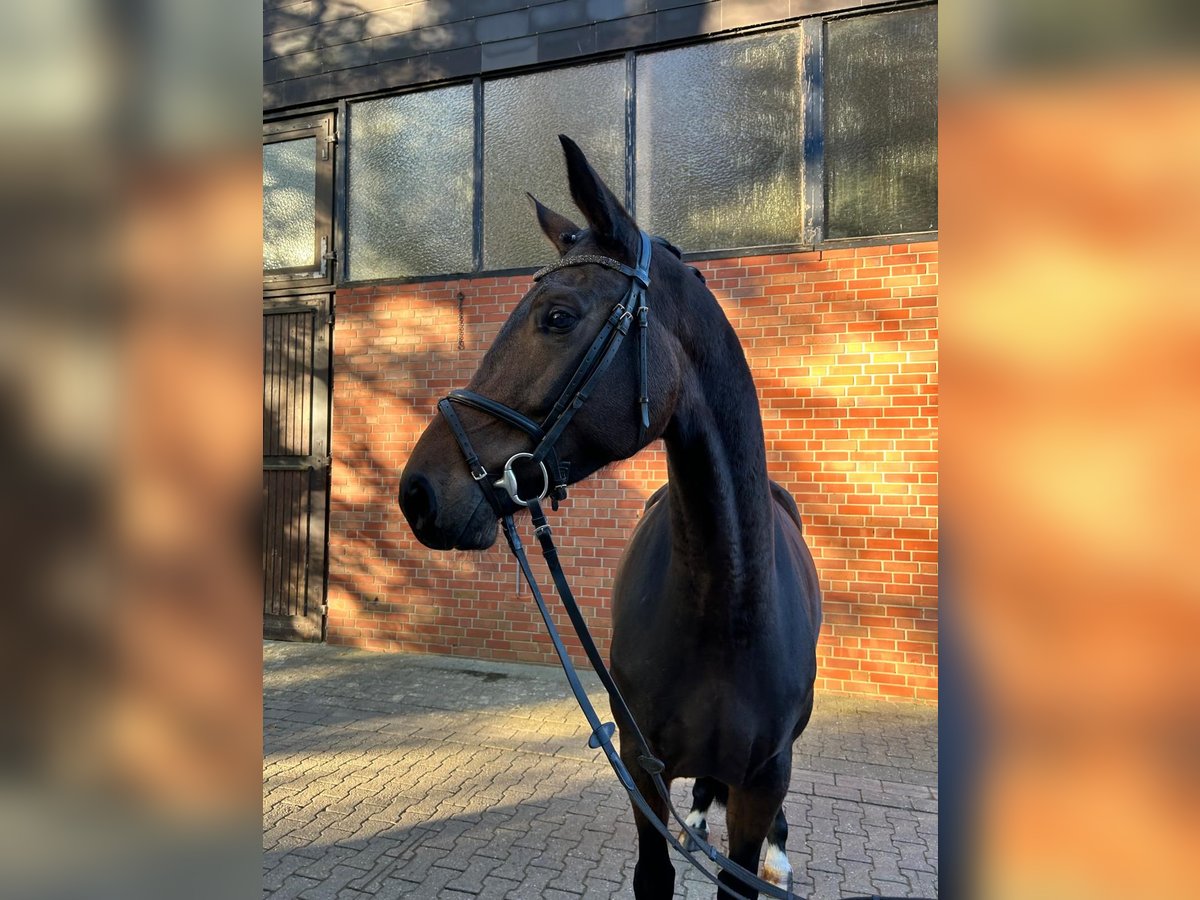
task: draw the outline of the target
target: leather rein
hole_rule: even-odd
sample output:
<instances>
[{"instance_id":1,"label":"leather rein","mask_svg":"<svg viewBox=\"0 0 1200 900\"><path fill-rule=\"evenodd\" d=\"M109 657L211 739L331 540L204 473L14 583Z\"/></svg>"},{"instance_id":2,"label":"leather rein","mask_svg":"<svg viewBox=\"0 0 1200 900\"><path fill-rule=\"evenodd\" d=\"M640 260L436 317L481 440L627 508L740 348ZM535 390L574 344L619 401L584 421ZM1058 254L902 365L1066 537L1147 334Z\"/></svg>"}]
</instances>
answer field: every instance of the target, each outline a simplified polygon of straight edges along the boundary
<instances>
[{"instance_id":1,"label":"leather rein","mask_svg":"<svg viewBox=\"0 0 1200 900\"><path fill-rule=\"evenodd\" d=\"M799 900L791 889L791 872L786 890L763 880L719 852L681 816L673 804L662 772L665 764L654 755L599 652L563 572L541 502L549 495L554 509L565 496L570 469L558 460L555 445L572 418L587 400L628 333L631 320L637 319L639 333L638 376L640 417L639 446L649 428L647 352L649 270L654 239L641 230L636 269L604 256L584 255L567 257L534 273L534 282L554 271L572 266L597 265L617 271L632 279L628 291L615 306L545 420L540 425L514 409L469 390L454 390L437 405L454 435L474 479L500 521L509 546L532 593L576 701L592 729L587 746L602 750L627 794L657 832L708 880L737 897L746 898L735 886L719 884L718 877L692 855L698 850L753 890L781 900ZM565 611L592 667L610 697L616 716L628 724L628 736L637 749L638 761L689 842L686 848L650 807L611 740L615 730L614 722L602 723L578 677L533 574L511 513L504 503L501 490L516 506L529 508L536 536ZM510 456L497 480L482 464L454 407L456 403L482 411L528 434L536 444L532 453L522 452ZM543 484L535 496L522 497L513 464L526 458L539 468Z\"/></svg>"}]
</instances>

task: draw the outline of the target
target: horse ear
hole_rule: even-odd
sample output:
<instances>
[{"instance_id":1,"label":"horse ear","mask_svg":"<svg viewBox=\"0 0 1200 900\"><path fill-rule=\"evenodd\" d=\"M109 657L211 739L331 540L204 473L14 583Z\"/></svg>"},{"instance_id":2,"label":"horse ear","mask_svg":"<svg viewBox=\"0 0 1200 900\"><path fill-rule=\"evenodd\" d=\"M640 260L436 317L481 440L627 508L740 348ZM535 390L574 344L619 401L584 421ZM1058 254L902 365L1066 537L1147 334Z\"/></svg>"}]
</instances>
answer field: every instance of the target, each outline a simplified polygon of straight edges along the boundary
<instances>
[{"instance_id":1,"label":"horse ear","mask_svg":"<svg viewBox=\"0 0 1200 900\"><path fill-rule=\"evenodd\" d=\"M543 205L530 193L525 193L533 205L539 225L545 235L558 251L561 256L577 241L580 228L567 218Z\"/></svg>"},{"instance_id":2,"label":"horse ear","mask_svg":"<svg viewBox=\"0 0 1200 900\"><path fill-rule=\"evenodd\" d=\"M560 134L559 138L564 150L569 185L572 198L576 205L584 215L595 236L606 243L625 250L631 255L635 254L638 246L638 227L621 203L592 167L581 150L569 137Z\"/></svg>"}]
</instances>

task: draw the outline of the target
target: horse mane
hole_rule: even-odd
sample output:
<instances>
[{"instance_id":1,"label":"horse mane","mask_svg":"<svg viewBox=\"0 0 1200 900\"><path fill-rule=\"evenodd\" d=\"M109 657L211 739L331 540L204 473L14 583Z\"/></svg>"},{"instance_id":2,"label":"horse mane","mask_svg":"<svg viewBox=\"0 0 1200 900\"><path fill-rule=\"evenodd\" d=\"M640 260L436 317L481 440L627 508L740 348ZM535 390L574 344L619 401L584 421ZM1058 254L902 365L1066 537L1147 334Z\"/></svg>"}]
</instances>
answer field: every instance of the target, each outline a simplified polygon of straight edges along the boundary
<instances>
[{"instance_id":1,"label":"horse mane","mask_svg":"<svg viewBox=\"0 0 1200 900\"><path fill-rule=\"evenodd\" d=\"M803 528L798 507L790 492L781 485L773 480L769 480L770 490L775 500L784 510L795 523L802 535Z\"/></svg>"},{"instance_id":2,"label":"horse mane","mask_svg":"<svg viewBox=\"0 0 1200 900\"><path fill-rule=\"evenodd\" d=\"M671 253L678 259L682 260L682 252L678 247L662 236L655 235L650 239L655 243L663 247ZM701 282L706 284L706 279L702 272L697 268L693 266L686 266Z\"/></svg>"},{"instance_id":3,"label":"horse mane","mask_svg":"<svg viewBox=\"0 0 1200 900\"><path fill-rule=\"evenodd\" d=\"M647 511L659 501L664 494L670 483L665 483L655 490L645 502L643 512Z\"/></svg>"},{"instance_id":4,"label":"horse mane","mask_svg":"<svg viewBox=\"0 0 1200 900\"><path fill-rule=\"evenodd\" d=\"M794 522L803 535L803 527L798 507L793 497L788 490L774 480L769 480L771 493L776 503L780 505L787 514ZM655 490L645 502L643 514L660 501L668 487L670 483L665 483Z\"/></svg>"}]
</instances>

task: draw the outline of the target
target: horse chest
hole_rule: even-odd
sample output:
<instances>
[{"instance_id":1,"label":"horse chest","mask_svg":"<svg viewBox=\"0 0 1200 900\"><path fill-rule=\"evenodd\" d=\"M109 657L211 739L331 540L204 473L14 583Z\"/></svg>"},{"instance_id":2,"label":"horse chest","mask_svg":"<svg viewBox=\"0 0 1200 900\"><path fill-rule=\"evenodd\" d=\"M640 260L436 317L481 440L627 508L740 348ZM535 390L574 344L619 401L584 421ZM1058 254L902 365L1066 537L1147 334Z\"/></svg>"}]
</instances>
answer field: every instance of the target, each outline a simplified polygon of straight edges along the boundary
<instances>
[{"instance_id":1,"label":"horse chest","mask_svg":"<svg viewBox=\"0 0 1200 900\"><path fill-rule=\"evenodd\" d=\"M772 658L761 645L748 645L732 657L728 648L720 652L702 635L690 634L684 629L670 642L653 651L641 644L637 658L622 657L614 645L614 671L646 737L666 762L673 777L709 775L735 780L790 744L797 709L789 687L763 665Z\"/></svg>"},{"instance_id":2,"label":"horse chest","mask_svg":"<svg viewBox=\"0 0 1200 900\"><path fill-rule=\"evenodd\" d=\"M805 619L785 540L777 541L776 577L758 581L770 594L730 593L720 571L707 571L702 561L684 566L673 549L665 501L651 506L632 539L614 585L612 659L614 675L643 732L674 777L709 775L733 784L791 744L811 692L815 627Z\"/></svg>"}]
</instances>

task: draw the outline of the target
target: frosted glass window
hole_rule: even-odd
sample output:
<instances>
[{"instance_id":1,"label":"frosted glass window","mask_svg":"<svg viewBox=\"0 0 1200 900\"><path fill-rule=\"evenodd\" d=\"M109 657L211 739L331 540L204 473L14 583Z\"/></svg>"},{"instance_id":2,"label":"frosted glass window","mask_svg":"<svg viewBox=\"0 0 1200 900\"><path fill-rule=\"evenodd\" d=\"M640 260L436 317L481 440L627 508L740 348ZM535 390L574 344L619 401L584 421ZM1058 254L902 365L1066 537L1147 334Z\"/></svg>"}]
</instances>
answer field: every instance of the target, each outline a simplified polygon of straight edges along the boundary
<instances>
[{"instance_id":1,"label":"frosted glass window","mask_svg":"<svg viewBox=\"0 0 1200 900\"><path fill-rule=\"evenodd\" d=\"M315 266L316 142L314 138L267 143L263 147L263 271Z\"/></svg>"},{"instance_id":2,"label":"frosted glass window","mask_svg":"<svg viewBox=\"0 0 1200 900\"><path fill-rule=\"evenodd\" d=\"M832 238L923 231L937 229L937 7L929 6L828 22L825 75L827 235Z\"/></svg>"},{"instance_id":3,"label":"frosted glass window","mask_svg":"<svg viewBox=\"0 0 1200 900\"><path fill-rule=\"evenodd\" d=\"M473 261L473 221L474 131L472 86L461 85L353 104L349 114L348 157L348 278L357 280L470 272Z\"/></svg>"},{"instance_id":4,"label":"frosted glass window","mask_svg":"<svg viewBox=\"0 0 1200 900\"><path fill-rule=\"evenodd\" d=\"M799 31L795 29L640 55L636 63L636 212L639 223L689 252L797 242L801 238L803 190L801 47Z\"/></svg>"},{"instance_id":5,"label":"frosted glass window","mask_svg":"<svg viewBox=\"0 0 1200 900\"><path fill-rule=\"evenodd\" d=\"M490 81L484 85L484 209L483 254L485 269L495 269L539 265L553 259L554 251L541 232L524 192L529 191L547 206L584 225L569 195L559 134L567 134L581 147L595 169L623 202L625 194L625 65L622 60Z\"/></svg>"}]
</instances>

